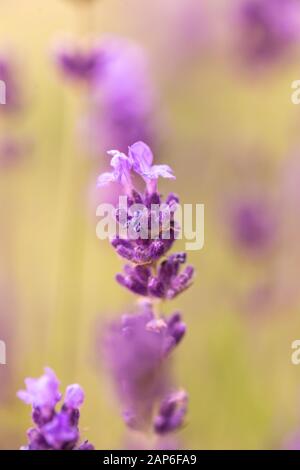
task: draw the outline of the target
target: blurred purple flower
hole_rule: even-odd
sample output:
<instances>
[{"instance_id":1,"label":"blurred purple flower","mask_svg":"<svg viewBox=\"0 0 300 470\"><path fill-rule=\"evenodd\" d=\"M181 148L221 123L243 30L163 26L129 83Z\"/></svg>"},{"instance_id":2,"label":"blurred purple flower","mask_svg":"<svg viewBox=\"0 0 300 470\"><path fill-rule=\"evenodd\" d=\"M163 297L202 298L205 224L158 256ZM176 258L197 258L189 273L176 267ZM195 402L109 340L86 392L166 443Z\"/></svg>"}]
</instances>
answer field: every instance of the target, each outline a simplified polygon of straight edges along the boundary
<instances>
[{"instance_id":1,"label":"blurred purple flower","mask_svg":"<svg viewBox=\"0 0 300 470\"><path fill-rule=\"evenodd\" d=\"M182 426L185 416L187 411L188 399L187 393L183 390L178 391L174 392L165 398L161 404L158 415L156 417L154 423L155 431L159 434L163 434L171 432L176 430Z\"/></svg>"},{"instance_id":2,"label":"blurred purple flower","mask_svg":"<svg viewBox=\"0 0 300 470\"><path fill-rule=\"evenodd\" d=\"M290 50L291 46L297 44L300 38L300 6L298 0L242 0L238 8L237 20L241 34L241 39L238 44L241 48L241 53L249 60L260 63L267 62L281 57Z\"/></svg>"},{"instance_id":3,"label":"blurred purple flower","mask_svg":"<svg viewBox=\"0 0 300 470\"><path fill-rule=\"evenodd\" d=\"M91 84L97 77L103 66L104 56L102 47L97 45L90 48L82 48L74 42L65 41L60 43L55 47L54 54L54 59L58 69L66 78L76 81L89 83Z\"/></svg>"},{"instance_id":4,"label":"blurred purple flower","mask_svg":"<svg viewBox=\"0 0 300 470\"><path fill-rule=\"evenodd\" d=\"M0 52L0 80L4 82L5 86L5 104L0 105L0 113L13 112L18 112L22 108L23 102L22 92L21 89L19 72L14 61L8 53Z\"/></svg>"},{"instance_id":5,"label":"blurred purple flower","mask_svg":"<svg viewBox=\"0 0 300 470\"><path fill-rule=\"evenodd\" d=\"M169 392L171 385L170 373L167 366L169 354L181 340L185 332L185 326L181 320L180 314L176 313L168 319L155 317L150 304L144 303L140 312L133 315L124 315L109 326L104 337L104 358L117 390L123 407L123 416L126 423L129 427L139 429L151 426L151 418L155 404Z\"/></svg>"},{"instance_id":6,"label":"blurred purple flower","mask_svg":"<svg viewBox=\"0 0 300 470\"><path fill-rule=\"evenodd\" d=\"M157 143L157 128L154 126L157 102L144 51L133 43L116 38L103 41L102 45L104 58L104 64L96 78L90 95L90 109L82 124L83 133L88 143L93 147L96 154L102 153L106 148L117 148L126 153L129 146L140 139L153 145Z\"/></svg>"},{"instance_id":7,"label":"blurred purple flower","mask_svg":"<svg viewBox=\"0 0 300 470\"><path fill-rule=\"evenodd\" d=\"M230 228L233 240L239 247L250 252L259 254L264 253L270 249L273 246L276 239L278 226L276 217L272 206L262 199L258 198L250 198L239 201L232 206L230 214Z\"/></svg>"},{"instance_id":8,"label":"blurred purple flower","mask_svg":"<svg viewBox=\"0 0 300 470\"><path fill-rule=\"evenodd\" d=\"M283 445L283 449L286 450L300 450L300 433L299 431L295 431L295 432L289 435L285 441Z\"/></svg>"},{"instance_id":9,"label":"blurred purple flower","mask_svg":"<svg viewBox=\"0 0 300 470\"><path fill-rule=\"evenodd\" d=\"M49 368L45 368L45 374L36 379L28 378L25 380L26 390L21 390L16 395L27 404L32 404L32 418L36 426L35 428L30 428L27 433L29 444L21 449L26 450L92 450L93 446L86 441L78 447L79 435L78 423L80 415L79 408L82 404L84 400L84 392L78 384L71 385L67 388L63 404L59 412L55 411L56 404L60 401L62 396L59 390L59 382L54 372Z\"/></svg>"}]
</instances>

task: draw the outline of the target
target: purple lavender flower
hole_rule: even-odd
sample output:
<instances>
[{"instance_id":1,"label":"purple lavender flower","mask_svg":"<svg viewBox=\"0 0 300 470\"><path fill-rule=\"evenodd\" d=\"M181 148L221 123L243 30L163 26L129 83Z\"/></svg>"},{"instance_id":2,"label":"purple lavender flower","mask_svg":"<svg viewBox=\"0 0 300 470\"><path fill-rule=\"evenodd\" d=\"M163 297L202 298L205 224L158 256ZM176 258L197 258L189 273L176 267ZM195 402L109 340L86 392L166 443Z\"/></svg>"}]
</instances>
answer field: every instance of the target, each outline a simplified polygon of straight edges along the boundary
<instances>
[{"instance_id":1,"label":"purple lavender flower","mask_svg":"<svg viewBox=\"0 0 300 470\"><path fill-rule=\"evenodd\" d=\"M0 138L0 168L5 169L11 168L15 166L15 164L23 160L23 159L32 149L32 143L28 140L14 136L6 134Z\"/></svg>"},{"instance_id":2,"label":"purple lavender flower","mask_svg":"<svg viewBox=\"0 0 300 470\"><path fill-rule=\"evenodd\" d=\"M55 408L62 396L59 390L59 382L54 372L49 368L45 368L45 374L36 379L28 378L25 380L26 390L21 390L16 395L27 404L32 405L32 419L36 426L35 428L30 428L27 433L29 442L27 446L21 448L24 450L92 450L93 446L86 441L82 444L78 446L79 434L78 424L80 415L79 408L82 404L84 400L84 392L78 384L70 385L67 389L61 410L58 413Z\"/></svg>"},{"instance_id":3,"label":"purple lavender flower","mask_svg":"<svg viewBox=\"0 0 300 470\"><path fill-rule=\"evenodd\" d=\"M36 379L30 378L25 379L26 390L20 390L17 395L24 402L33 406L33 408L39 408L41 409L46 408L52 410L56 406L57 402L61 400L61 395L59 392L59 382L54 372L49 368L45 368L45 374L39 378Z\"/></svg>"},{"instance_id":4,"label":"purple lavender flower","mask_svg":"<svg viewBox=\"0 0 300 470\"><path fill-rule=\"evenodd\" d=\"M159 434L163 434L171 432L181 427L182 425L187 411L188 397L184 390L179 390L181 391L174 392L164 399L160 407L159 412L155 419L154 424L155 431Z\"/></svg>"},{"instance_id":5,"label":"purple lavender flower","mask_svg":"<svg viewBox=\"0 0 300 470\"><path fill-rule=\"evenodd\" d=\"M5 104L0 106L0 111L4 113L9 112L17 112L21 109L23 102L22 94L20 84L18 78L18 73L16 65L8 54L2 52L0 55L0 80L4 82L5 86Z\"/></svg>"},{"instance_id":6,"label":"purple lavender flower","mask_svg":"<svg viewBox=\"0 0 300 470\"><path fill-rule=\"evenodd\" d=\"M271 207L266 201L261 200L258 198L250 198L233 205L231 212L231 227L233 239L241 248L258 254L268 251L273 245L275 241L277 233L277 224L275 216Z\"/></svg>"},{"instance_id":7,"label":"purple lavender flower","mask_svg":"<svg viewBox=\"0 0 300 470\"><path fill-rule=\"evenodd\" d=\"M285 441L283 444L283 449L286 450L300 450L300 434L299 430L297 430L289 435L285 440Z\"/></svg>"},{"instance_id":8,"label":"purple lavender flower","mask_svg":"<svg viewBox=\"0 0 300 470\"><path fill-rule=\"evenodd\" d=\"M139 295L164 299L172 299L188 288L191 284L194 272L193 266L187 266L183 272L179 272L180 268L180 265L186 262L186 253L177 253L170 256L160 264L157 275L153 275L150 268L145 265L140 265L134 266L126 265L124 269L124 274L118 274L116 277L117 282L133 292Z\"/></svg>"},{"instance_id":9,"label":"purple lavender flower","mask_svg":"<svg viewBox=\"0 0 300 470\"><path fill-rule=\"evenodd\" d=\"M93 83L93 82L101 71L104 64L104 56L102 47L98 45L92 46L94 47L84 49L74 43L68 42L63 42L56 46L54 53L54 57L57 67L66 78L76 81L89 83Z\"/></svg>"},{"instance_id":10,"label":"purple lavender flower","mask_svg":"<svg viewBox=\"0 0 300 470\"><path fill-rule=\"evenodd\" d=\"M132 143L141 140L155 145L157 141L157 127L153 124L156 120L156 114L157 100L144 52L133 43L120 38L110 38L102 42L102 48L104 57L104 65L95 79L90 98L90 108L82 124L84 136L93 147L96 154L102 153L106 148L118 148L124 153Z\"/></svg>"},{"instance_id":11,"label":"purple lavender flower","mask_svg":"<svg viewBox=\"0 0 300 470\"><path fill-rule=\"evenodd\" d=\"M153 413L155 404L167 394L171 387L171 380L168 368L168 359L171 352L181 340L185 333L185 326L178 312L167 319L163 317L156 319L150 303L143 303L140 312L132 315L124 315L108 327L104 339L104 356L116 387L123 407L123 416L127 425L132 428L141 429L151 425L151 417Z\"/></svg>"},{"instance_id":12,"label":"purple lavender flower","mask_svg":"<svg viewBox=\"0 0 300 470\"><path fill-rule=\"evenodd\" d=\"M276 59L283 56L293 45L299 42L300 36L299 30L300 24L300 6L298 0L242 0L239 9L237 18L242 37L241 43L242 53L247 59L257 62L264 62Z\"/></svg>"}]
</instances>

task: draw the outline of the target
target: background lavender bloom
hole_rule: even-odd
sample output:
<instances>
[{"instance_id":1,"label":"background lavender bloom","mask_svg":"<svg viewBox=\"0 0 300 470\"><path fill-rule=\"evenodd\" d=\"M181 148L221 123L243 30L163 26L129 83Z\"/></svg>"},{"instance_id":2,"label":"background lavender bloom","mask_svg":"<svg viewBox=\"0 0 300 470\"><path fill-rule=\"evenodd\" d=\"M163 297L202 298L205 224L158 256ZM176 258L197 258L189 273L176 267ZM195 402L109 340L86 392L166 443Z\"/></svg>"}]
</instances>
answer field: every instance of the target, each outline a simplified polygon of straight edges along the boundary
<instances>
[{"instance_id":1,"label":"background lavender bloom","mask_svg":"<svg viewBox=\"0 0 300 470\"><path fill-rule=\"evenodd\" d=\"M6 88L5 92L6 104L0 106L0 113L9 113L18 112L22 108L23 102L23 98L21 88L20 80L19 71L11 55L8 54L8 52L0 52L0 80L4 82Z\"/></svg>"},{"instance_id":2,"label":"background lavender bloom","mask_svg":"<svg viewBox=\"0 0 300 470\"><path fill-rule=\"evenodd\" d=\"M120 320L117 320L108 327L103 341L105 362L112 377L122 404L124 420L128 426L137 429L150 428L155 404L169 392L172 383L169 366L169 354L180 341L184 335L185 327L179 314L175 314L168 319L157 319L152 310L151 304L144 303L138 313L130 315L123 315Z\"/></svg>"},{"instance_id":3,"label":"background lavender bloom","mask_svg":"<svg viewBox=\"0 0 300 470\"><path fill-rule=\"evenodd\" d=\"M178 429L182 425L187 411L188 397L185 391L181 390L172 393L163 400L159 409L159 412L155 419L154 423L155 431L159 434L165 434Z\"/></svg>"},{"instance_id":4,"label":"background lavender bloom","mask_svg":"<svg viewBox=\"0 0 300 470\"><path fill-rule=\"evenodd\" d=\"M104 52L101 45L95 44L91 47L84 47L74 41L76 40L65 40L56 45L54 52L54 58L57 68L66 78L80 82L86 83L91 85L99 74L103 66L104 56Z\"/></svg>"},{"instance_id":5,"label":"background lavender bloom","mask_svg":"<svg viewBox=\"0 0 300 470\"><path fill-rule=\"evenodd\" d=\"M241 53L248 59L254 62L267 62L281 57L289 51L292 46L299 42L300 36L299 30L300 22L300 6L298 1L294 0L242 0L239 9L237 21L238 21L241 34Z\"/></svg>"},{"instance_id":6,"label":"background lavender bloom","mask_svg":"<svg viewBox=\"0 0 300 470\"><path fill-rule=\"evenodd\" d=\"M30 428L27 433L29 444L21 449L26 450L92 450L93 446L86 441L82 445L78 444L80 435L78 425L80 415L79 408L82 404L84 400L84 393L80 386L76 384L68 386L60 412L55 411L56 404L61 400L62 396L59 391L59 382L53 371L49 368L45 368L45 374L37 379L29 378L25 379L26 389L18 392L18 397L26 403L32 405L32 418L36 426L35 428Z\"/></svg>"},{"instance_id":7,"label":"background lavender bloom","mask_svg":"<svg viewBox=\"0 0 300 470\"><path fill-rule=\"evenodd\" d=\"M265 198L251 197L239 201L232 205L229 216L230 222L230 228L233 241L242 249L254 254L262 254L266 253L274 246L278 233L278 223L272 206Z\"/></svg>"},{"instance_id":8,"label":"background lavender bloom","mask_svg":"<svg viewBox=\"0 0 300 470\"><path fill-rule=\"evenodd\" d=\"M148 68L147 61L143 50L133 43L124 39L112 38L102 42L102 46L105 57L105 65L99 74L91 93L90 100L90 108L86 117L83 121L83 129L87 140L95 149L96 155L109 148L117 148L123 151L127 151L128 146L141 139L155 147L156 146L158 130L155 123L156 119L157 98Z\"/></svg>"}]
</instances>

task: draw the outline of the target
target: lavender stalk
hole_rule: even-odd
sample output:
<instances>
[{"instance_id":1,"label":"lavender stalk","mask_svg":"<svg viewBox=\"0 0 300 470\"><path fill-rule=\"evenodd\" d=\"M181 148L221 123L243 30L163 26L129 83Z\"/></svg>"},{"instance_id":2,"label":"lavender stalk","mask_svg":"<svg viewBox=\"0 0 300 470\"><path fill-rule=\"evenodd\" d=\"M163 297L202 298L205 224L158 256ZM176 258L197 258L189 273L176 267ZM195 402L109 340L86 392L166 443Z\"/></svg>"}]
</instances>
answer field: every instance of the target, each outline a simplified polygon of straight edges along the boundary
<instances>
[{"instance_id":1,"label":"lavender stalk","mask_svg":"<svg viewBox=\"0 0 300 470\"><path fill-rule=\"evenodd\" d=\"M121 402L125 424L130 428L149 436L149 445L158 448L160 438L178 429L183 425L188 405L188 394L176 386L171 372L170 361L172 353L185 335L186 327L179 311L167 317L160 312L160 301L173 299L191 285L194 271L191 265L181 269L186 262L186 253L176 253L166 257L167 253L174 244L178 228L175 219L175 212L179 199L171 192L164 201L158 190L158 177L175 179L172 169L166 165L153 165L153 155L149 147L143 142L137 142L128 149L128 155L115 150L110 152L112 171L100 175L98 179L98 187L114 182L121 184L127 199L127 212L120 206L116 208L116 217L120 228L127 227L127 236L123 237L118 234L110 241L118 254L129 262L124 269L124 273L116 276L117 282L141 298L138 309L134 314L124 315L108 326L104 338L104 358ZM133 174L142 178L145 185L144 192L138 191L133 182Z\"/></svg>"}]
</instances>

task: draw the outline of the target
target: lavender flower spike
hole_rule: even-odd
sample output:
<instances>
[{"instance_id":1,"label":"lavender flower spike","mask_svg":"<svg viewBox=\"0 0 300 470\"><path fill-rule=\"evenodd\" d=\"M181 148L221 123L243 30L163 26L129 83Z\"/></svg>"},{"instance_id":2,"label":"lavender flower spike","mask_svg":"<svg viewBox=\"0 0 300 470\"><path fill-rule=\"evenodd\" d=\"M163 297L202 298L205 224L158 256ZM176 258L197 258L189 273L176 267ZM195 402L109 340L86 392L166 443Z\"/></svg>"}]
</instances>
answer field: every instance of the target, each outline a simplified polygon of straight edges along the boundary
<instances>
[{"instance_id":1,"label":"lavender flower spike","mask_svg":"<svg viewBox=\"0 0 300 470\"><path fill-rule=\"evenodd\" d=\"M155 405L168 395L172 385L169 371L167 367L169 356L183 338L186 328L179 313L175 313L168 318L156 318L150 302L143 302L140 311L132 315L125 315L110 325L105 332L104 341L104 356L123 407L123 417L128 427L141 430L150 427Z\"/></svg>"},{"instance_id":2,"label":"lavender flower spike","mask_svg":"<svg viewBox=\"0 0 300 470\"><path fill-rule=\"evenodd\" d=\"M63 75L65 77L73 81L82 82L93 84L98 74L101 73L101 70L104 65L104 52L98 44L89 49L85 49L78 44L68 41L64 41L56 45L53 54L55 62L59 70Z\"/></svg>"},{"instance_id":3,"label":"lavender flower spike","mask_svg":"<svg viewBox=\"0 0 300 470\"><path fill-rule=\"evenodd\" d=\"M77 384L68 386L66 392L64 401L59 412L55 410L56 405L60 400L62 396L59 391L59 382L54 372L49 368L45 368L45 374L37 379L33 379L29 378L24 381L28 390L21 390L16 395L27 404L32 404L32 418L36 427L29 429L27 434L29 442L27 446L22 447L22 450L93 450L93 446L86 441L78 445L80 435L78 425L80 415L79 408L82 404L84 400L84 393L81 387Z\"/></svg>"}]
</instances>

